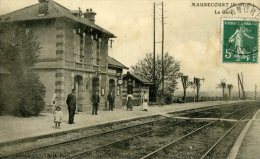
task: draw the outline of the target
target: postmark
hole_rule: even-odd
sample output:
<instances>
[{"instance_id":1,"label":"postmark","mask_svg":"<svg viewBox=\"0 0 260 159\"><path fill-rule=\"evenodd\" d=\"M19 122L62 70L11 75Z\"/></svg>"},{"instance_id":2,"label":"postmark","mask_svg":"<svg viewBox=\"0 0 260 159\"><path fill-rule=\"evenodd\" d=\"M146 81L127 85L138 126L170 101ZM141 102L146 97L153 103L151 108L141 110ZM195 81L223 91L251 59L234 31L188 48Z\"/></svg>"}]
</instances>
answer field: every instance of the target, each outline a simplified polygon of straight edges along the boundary
<instances>
[{"instance_id":1,"label":"postmark","mask_svg":"<svg viewBox=\"0 0 260 159\"><path fill-rule=\"evenodd\" d=\"M241 3L228 8L226 12L232 13L230 17L226 17L222 18L221 23L221 47L222 63L258 63L259 51L259 19L260 9L252 4Z\"/></svg>"}]
</instances>

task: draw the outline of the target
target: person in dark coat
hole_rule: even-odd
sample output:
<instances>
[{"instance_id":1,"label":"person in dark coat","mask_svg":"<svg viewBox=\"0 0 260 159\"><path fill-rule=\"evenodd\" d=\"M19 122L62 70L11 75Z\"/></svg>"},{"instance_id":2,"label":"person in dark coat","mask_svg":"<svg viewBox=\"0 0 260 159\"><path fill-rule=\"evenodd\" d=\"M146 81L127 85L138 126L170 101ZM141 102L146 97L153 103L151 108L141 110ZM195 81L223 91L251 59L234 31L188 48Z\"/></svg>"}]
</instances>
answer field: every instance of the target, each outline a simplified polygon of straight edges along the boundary
<instances>
[{"instance_id":1,"label":"person in dark coat","mask_svg":"<svg viewBox=\"0 0 260 159\"><path fill-rule=\"evenodd\" d=\"M92 115L99 115L97 113L98 107L99 101L100 103L100 98L98 94L98 91L95 91L95 92L92 96L91 100L92 104Z\"/></svg>"},{"instance_id":2,"label":"person in dark coat","mask_svg":"<svg viewBox=\"0 0 260 159\"><path fill-rule=\"evenodd\" d=\"M68 106L69 116L69 124L75 124L74 122L74 118L76 107L76 101L75 90L73 89L71 93L67 96L66 102Z\"/></svg>"},{"instance_id":3,"label":"person in dark coat","mask_svg":"<svg viewBox=\"0 0 260 159\"><path fill-rule=\"evenodd\" d=\"M109 110L113 111L114 104L115 96L113 92L112 91L108 94L107 99L109 103Z\"/></svg>"},{"instance_id":4,"label":"person in dark coat","mask_svg":"<svg viewBox=\"0 0 260 159\"><path fill-rule=\"evenodd\" d=\"M133 94L128 94L127 97L127 110L131 109L129 110L133 111L133 101L134 97Z\"/></svg>"}]
</instances>

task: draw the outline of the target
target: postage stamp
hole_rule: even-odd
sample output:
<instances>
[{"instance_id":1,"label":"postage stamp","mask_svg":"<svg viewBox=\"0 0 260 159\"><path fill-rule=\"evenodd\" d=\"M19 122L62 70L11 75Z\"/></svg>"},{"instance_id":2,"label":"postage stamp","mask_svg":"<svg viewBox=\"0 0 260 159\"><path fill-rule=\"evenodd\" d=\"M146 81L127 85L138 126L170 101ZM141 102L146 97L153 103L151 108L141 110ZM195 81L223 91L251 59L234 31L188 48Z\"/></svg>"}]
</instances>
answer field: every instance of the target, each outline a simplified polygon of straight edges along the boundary
<instances>
[{"instance_id":1,"label":"postage stamp","mask_svg":"<svg viewBox=\"0 0 260 159\"><path fill-rule=\"evenodd\" d=\"M258 61L258 41L259 41L258 37L259 21L255 20L243 19L238 19L234 20L230 19L222 19L222 62L227 63L233 62L246 63L257 63Z\"/></svg>"},{"instance_id":2,"label":"postage stamp","mask_svg":"<svg viewBox=\"0 0 260 159\"><path fill-rule=\"evenodd\" d=\"M230 7L225 11L232 16L222 18L221 23L221 45L222 63L258 63L259 41L259 15L260 11L259 8L252 4L240 3L242 4L236 4Z\"/></svg>"}]
</instances>

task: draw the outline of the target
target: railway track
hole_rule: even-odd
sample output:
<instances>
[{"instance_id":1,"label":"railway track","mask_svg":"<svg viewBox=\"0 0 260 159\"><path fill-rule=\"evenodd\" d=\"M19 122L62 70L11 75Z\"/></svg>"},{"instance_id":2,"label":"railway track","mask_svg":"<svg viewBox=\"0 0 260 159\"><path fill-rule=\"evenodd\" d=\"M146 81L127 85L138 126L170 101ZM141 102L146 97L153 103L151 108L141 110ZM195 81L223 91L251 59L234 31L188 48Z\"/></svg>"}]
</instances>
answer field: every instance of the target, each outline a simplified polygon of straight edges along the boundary
<instances>
[{"instance_id":1,"label":"railway track","mask_svg":"<svg viewBox=\"0 0 260 159\"><path fill-rule=\"evenodd\" d=\"M174 124L171 126L167 125L160 128L141 133L131 137L116 141L107 145L103 145L97 148L80 152L75 154L70 155L70 156L66 158L143 158L142 155L146 158L151 156L164 149L168 144L170 145L178 141L187 137L191 134L210 125L217 121L207 122L203 121L198 123L189 120L185 120ZM228 117L229 116L240 111L245 110L245 108L231 112L227 115L224 115L222 118ZM169 140L177 136L181 136L175 140L169 144ZM155 139L159 137L163 137L163 141L161 139L159 144ZM179 132L171 133L177 128L183 129ZM146 148L146 145L139 145L143 143L151 146ZM142 149L146 149L146 152L138 152ZM124 153L120 152L121 150L124 151L124 149L129 149ZM148 151L153 151L147 155L146 155ZM189 125L185 128L183 128L184 125ZM148 142L152 140L154 142ZM129 153L132 156L128 156ZM165 145L161 147L161 145Z\"/></svg>"},{"instance_id":2,"label":"railway track","mask_svg":"<svg viewBox=\"0 0 260 159\"><path fill-rule=\"evenodd\" d=\"M228 135L235 129L237 125L241 124L241 122L254 112L257 110L252 110L250 111L246 111L240 119L235 122L231 123L225 131L222 131L216 132L217 130L213 133L214 128L215 125L219 125L224 124L223 121L219 120L213 121L177 139L142 157L140 158L142 159L159 158L198 158L202 159L207 158L212 158L212 156L211 156L214 152L215 148L217 147L220 142L223 142L223 139ZM220 157L220 156L219 152L218 154L214 154L214 158L226 158L226 156L224 156ZM242 110L239 111L222 117L222 118L227 117L234 114L239 112L239 114ZM208 134L210 129L210 132L214 134L214 138ZM245 121L243 125L247 124L246 123ZM187 149L189 150L187 154ZM228 147L224 147L225 149ZM209 140L212 139L214 140Z\"/></svg>"},{"instance_id":3,"label":"railway track","mask_svg":"<svg viewBox=\"0 0 260 159\"><path fill-rule=\"evenodd\" d=\"M4 155L0 157L1 158L22 158L23 155L28 154L23 157L31 157L27 155L30 153L33 152L37 153L39 151L47 149L52 149L58 146L63 145L64 145L80 141L82 140L100 136L108 134L119 131L126 131L133 128L138 129L138 127L145 126L143 125L148 125L147 129L152 126L156 124L153 123L157 122L159 124L162 122L166 121L167 118L158 116L158 119L151 119L151 121L146 121L139 123L128 126L125 126L124 123L121 127L113 129L113 128L109 130L101 132L97 131L98 132L93 134L80 137L70 140L59 143L49 144L44 146L36 147L35 148L24 151L19 152L8 155ZM55 158L57 157L57 153L56 155L51 155L54 157L48 156L46 157ZM38 157L36 156L35 156L33 157ZM42 157L44 157L43 155Z\"/></svg>"},{"instance_id":4,"label":"railway track","mask_svg":"<svg viewBox=\"0 0 260 159\"><path fill-rule=\"evenodd\" d=\"M34 139L27 141L27 140L19 142L12 144L8 144L5 146L0 146L0 150L2 151L2 153L0 152L0 158L4 158L8 157L11 158L20 156L22 154L29 153L33 151L36 151L53 147L65 144L76 142L86 138L91 138L91 137L110 133L114 131L119 131L121 130L143 125L148 124L154 125L153 124L154 122L158 122L163 121L167 118L164 116L157 115L153 116L147 117L142 117L137 119L133 119L128 121L121 121L113 123L105 124L100 125L88 128L87 129L85 128L74 131L69 132L64 135L59 135L55 136L55 134L49 137L44 136L40 138ZM212 107L206 107L198 109L191 110L190 109L188 113L184 113L187 114L194 112L192 111L197 111L207 109L213 109L218 107L220 106L214 106ZM168 113L170 114L166 116L171 116L177 113ZM52 155L54 159L57 154L52 154ZM200 114L201 117L205 114ZM57 141L52 141L55 140Z\"/></svg>"},{"instance_id":5,"label":"railway track","mask_svg":"<svg viewBox=\"0 0 260 159\"><path fill-rule=\"evenodd\" d=\"M174 132L176 128L182 128L185 124L189 125L181 131L178 135L183 137L183 134L188 134L194 130L201 128L202 129L206 127L211 124L220 120L210 122L208 121L204 121L198 122L194 125L194 121L189 120L185 120L175 119L170 117L168 118L164 118L162 119L129 126L96 134L56 144L49 145L31 150L23 152L5 156L2 158L122 158L123 156L117 155L121 152L115 151L117 153L109 153L117 149L121 150L124 149L128 149L130 145L138 144L139 140L143 143L149 141L149 137L151 138L155 136L167 136L163 142L168 144L171 137L171 132ZM220 111L226 107L222 107L214 108L207 109L204 113L194 113L195 112L183 113L188 115L193 113L193 117L198 117L203 118L217 113L219 108ZM233 109L230 105L229 111L234 109L234 108L239 109L230 113L225 112L226 114L219 119L227 117L233 115L238 112L246 109L241 106L236 106L236 104ZM154 152L157 147L155 146L150 151L152 152L148 153L146 151L139 154L138 158L142 158L142 156L146 156L149 158L154 155L147 155L152 153L157 154L160 150L158 152ZM131 155L125 158L136 158ZM155 145L156 143L150 143ZM138 153L138 150L134 151Z\"/></svg>"}]
</instances>

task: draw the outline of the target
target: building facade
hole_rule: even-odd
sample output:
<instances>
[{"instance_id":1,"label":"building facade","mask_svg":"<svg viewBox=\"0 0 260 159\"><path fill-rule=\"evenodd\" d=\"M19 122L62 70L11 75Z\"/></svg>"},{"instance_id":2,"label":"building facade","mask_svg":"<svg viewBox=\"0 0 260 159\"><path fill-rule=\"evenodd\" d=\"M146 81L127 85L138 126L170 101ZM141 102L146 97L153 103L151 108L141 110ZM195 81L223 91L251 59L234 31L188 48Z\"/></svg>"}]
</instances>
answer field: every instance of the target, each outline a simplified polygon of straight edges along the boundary
<instances>
[{"instance_id":1,"label":"building facade","mask_svg":"<svg viewBox=\"0 0 260 159\"><path fill-rule=\"evenodd\" d=\"M72 11L51 0L39 0L39 3L7 14L0 17L0 22L12 22L22 27L25 27L28 32L32 31L36 37L41 47L39 59L33 69L39 74L41 82L43 83L46 88L46 97L45 101L47 105L51 105L54 103L61 106L66 110L66 105L65 101L68 94L74 89L76 90L77 106L77 111L89 111L91 108L91 96L94 91L97 90L101 98L100 105L100 109L106 108L106 96L110 91L114 91L116 94L116 103L122 103L121 85L117 85L117 81L120 77L122 75L123 69L128 69L123 64L108 56L109 40L116 37L113 34L95 24L95 17L96 13L91 9L87 9L84 13L80 10Z\"/></svg>"}]
</instances>

